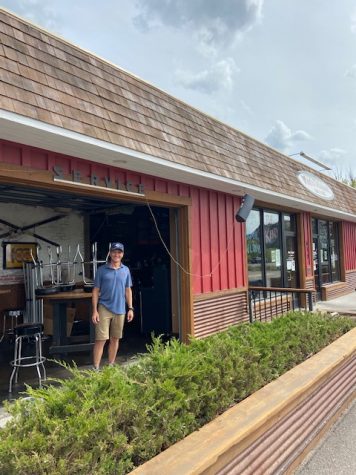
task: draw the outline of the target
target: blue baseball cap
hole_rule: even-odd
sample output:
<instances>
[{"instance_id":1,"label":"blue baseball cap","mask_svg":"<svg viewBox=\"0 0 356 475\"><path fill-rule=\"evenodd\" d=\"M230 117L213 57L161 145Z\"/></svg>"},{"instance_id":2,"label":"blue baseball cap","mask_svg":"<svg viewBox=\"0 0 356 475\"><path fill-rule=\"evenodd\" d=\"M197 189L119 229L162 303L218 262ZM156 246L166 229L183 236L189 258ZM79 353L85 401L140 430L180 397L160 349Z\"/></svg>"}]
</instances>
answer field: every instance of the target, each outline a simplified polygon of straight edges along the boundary
<instances>
[{"instance_id":1,"label":"blue baseball cap","mask_svg":"<svg viewBox=\"0 0 356 475\"><path fill-rule=\"evenodd\" d=\"M124 245L122 243L118 242L115 242L111 243L110 247L110 251L113 251L118 250L124 252Z\"/></svg>"}]
</instances>

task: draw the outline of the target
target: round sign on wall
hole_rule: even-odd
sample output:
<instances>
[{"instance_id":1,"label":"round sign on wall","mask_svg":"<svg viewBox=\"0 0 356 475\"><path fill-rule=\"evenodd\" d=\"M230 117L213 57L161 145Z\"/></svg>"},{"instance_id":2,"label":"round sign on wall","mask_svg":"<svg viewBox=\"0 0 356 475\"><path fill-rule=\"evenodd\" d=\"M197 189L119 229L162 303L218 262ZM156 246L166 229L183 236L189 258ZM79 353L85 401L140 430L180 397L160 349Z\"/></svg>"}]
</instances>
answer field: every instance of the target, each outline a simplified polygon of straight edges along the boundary
<instances>
[{"instance_id":1,"label":"round sign on wall","mask_svg":"<svg viewBox=\"0 0 356 475\"><path fill-rule=\"evenodd\" d=\"M315 175L309 172L303 171L297 174L298 179L303 186L314 195L326 200L334 200L334 194L332 190L325 182Z\"/></svg>"}]
</instances>

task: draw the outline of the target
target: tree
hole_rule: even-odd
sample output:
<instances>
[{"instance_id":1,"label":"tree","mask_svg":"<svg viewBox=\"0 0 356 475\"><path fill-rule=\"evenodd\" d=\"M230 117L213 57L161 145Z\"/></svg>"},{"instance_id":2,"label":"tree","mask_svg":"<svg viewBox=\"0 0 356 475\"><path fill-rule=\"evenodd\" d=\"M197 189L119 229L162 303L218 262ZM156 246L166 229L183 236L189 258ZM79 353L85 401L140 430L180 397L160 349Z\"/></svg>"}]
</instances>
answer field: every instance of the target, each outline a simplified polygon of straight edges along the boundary
<instances>
[{"instance_id":1,"label":"tree","mask_svg":"<svg viewBox=\"0 0 356 475\"><path fill-rule=\"evenodd\" d=\"M335 179L344 183L354 188L356 188L356 176L352 170L350 168L346 175L341 171L338 168L335 172L334 170L334 175Z\"/></svg>"}]
</instances>

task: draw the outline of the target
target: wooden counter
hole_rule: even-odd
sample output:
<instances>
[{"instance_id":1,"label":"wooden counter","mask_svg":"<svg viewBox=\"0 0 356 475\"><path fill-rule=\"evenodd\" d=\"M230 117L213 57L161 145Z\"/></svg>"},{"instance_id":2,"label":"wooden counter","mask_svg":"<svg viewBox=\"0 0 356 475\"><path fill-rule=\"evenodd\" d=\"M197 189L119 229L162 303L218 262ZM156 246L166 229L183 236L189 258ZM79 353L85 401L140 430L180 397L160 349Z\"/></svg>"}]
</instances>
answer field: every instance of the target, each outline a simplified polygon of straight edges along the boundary
<instances>
[{"instance_id":1,"label":"wooden counter","mask_svg":"<svg viewBox=\"0 0 356 475\"><path fill-rule=\"evenodd\" d=\"M48 300L52 300L62 301L66 300L68 301L84 299L91 299L93 293L89 292L85 292L81 289L76 289L76 290L68 292L61 292L45 295L38 295L37 298L39 299Z\"/></svg>"},{"instance_id":2,"label":"wooden counter","mask_svg":"<svg viewBox=\"0 0 356 475\"><path fill-rule=\"evenodd\" d=\"M92 349L94 342L94 332L93 325L90 317L90 339L88 343L70 343L71 338L67 336L66 330L67 328L67 305L73 301L86 300L91 303L92 292L85 292L81 289L77 289L69 292L61 292L45 295L38 295L37 298L53 305L53 336L52 345L49 349L50 354L66 354L72 352L87 351ZM88 315L91 316L91 308Z\"/></svg>"},{"instance_id":3,"label":"wooden counter","mask_svg":"<svg viewBox=\"0 0 356 475\"><path fill-rule=\"evenodd\" d=\"M7 294L8 294L12 291L9 289L0 289L0 295Z\"/></svg>"}]
</instances>

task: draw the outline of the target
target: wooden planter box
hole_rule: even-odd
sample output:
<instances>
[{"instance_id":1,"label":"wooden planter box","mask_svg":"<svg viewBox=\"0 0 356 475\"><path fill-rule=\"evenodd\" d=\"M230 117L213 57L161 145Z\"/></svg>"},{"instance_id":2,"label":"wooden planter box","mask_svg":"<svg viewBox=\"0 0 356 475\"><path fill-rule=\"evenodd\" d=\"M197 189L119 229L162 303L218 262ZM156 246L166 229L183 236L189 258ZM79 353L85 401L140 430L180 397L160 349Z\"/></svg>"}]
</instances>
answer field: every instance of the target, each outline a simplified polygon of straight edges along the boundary
<instances>
[{"instance_id":1,"label":"wooden planter box","mask_svg":"<svg viewBox=\"0 0 356 475\"><path fill-rule=\"evenodd\" d=\"M343 410L355 397L356 367L356 327L317 354L267 385L208 424L133 471L131 475L155 475L159 474L180 475L216 474L255 475L285 473L291 473Z\"/></svg>"}]
</instances>

